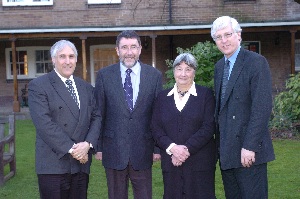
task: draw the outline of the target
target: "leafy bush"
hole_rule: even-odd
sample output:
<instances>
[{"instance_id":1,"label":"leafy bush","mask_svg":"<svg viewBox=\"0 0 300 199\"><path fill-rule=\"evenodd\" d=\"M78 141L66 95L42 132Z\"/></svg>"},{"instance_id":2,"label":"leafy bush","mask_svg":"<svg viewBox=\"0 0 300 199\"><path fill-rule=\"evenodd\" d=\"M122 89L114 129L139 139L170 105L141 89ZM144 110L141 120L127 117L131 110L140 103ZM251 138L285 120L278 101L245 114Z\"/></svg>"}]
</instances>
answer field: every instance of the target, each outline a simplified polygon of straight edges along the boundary
<instances>
[{"instance_id":1,"label":"leafy bush","mask_svg":"<svg viewBox=\"0 0 300 199\"><path fill-rule=\"evenodd\" d=\"M204 42L199 42L195 45L190 48L185 49L179 48L181 47L177 48L177 52L178 54L185 53L190 53L196 58L198 66L196 71L195 78L195 83L200 85L210 87L208 88L213 88L214 64L224 55L218 50L218 49L216 45L211 42L208 41ZM166 63L169 68L165 73L168 80L166 84L163 86L166 88L170 88L174 86L175 82L175 80L173 74L173 70L172 63L173 65L173 60L166 60Z\"/></svg>"},{"instance_id":2,"label":"leafy bush","mask_svg":"<svg viewBox=\"0 0 300 199\"><path fill-rule=\"evenodd\" d=\"M271 129L276 130L290 130L299 125L300 115L300 73L299 73L295 75L291 75L291 76L286 82L286 91L284 91L280 93L275 97L271 121L270 124Z\"/></svg>"}]
</instances>

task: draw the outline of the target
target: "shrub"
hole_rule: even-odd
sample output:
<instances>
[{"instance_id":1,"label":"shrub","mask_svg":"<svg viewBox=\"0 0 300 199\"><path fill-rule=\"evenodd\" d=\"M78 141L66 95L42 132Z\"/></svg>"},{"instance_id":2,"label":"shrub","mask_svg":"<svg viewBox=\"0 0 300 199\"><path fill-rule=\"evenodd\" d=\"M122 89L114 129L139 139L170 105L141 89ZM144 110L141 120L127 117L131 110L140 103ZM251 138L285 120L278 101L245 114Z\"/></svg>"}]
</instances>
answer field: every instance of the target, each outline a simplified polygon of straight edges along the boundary
<instances>
[{"instance_id":1,"label":"shrub","mask_svg":"<svg viewBox=\"0 0 300 199\"><path fill-rule=\"evenodd\" d=\"M214 66L217 61L222 58L223 54L219 51L217 47L214 43L207 41L205 42L199 42L195 45L190 48L184 49L183 49L179 47L177 49L177 53L179 54L188 52L189 53L190 53L196 58L198 66L196 71L195 78L195 83L204 86L211 88L213 88ZM173 74L173 67L172 69L173 60L166 60L166 63L169 68L165 73L168 80L164 86L166 88L170 88L174 86L175 82L175 80Z\"/></svg>"},{"instance_id":2,"label":"shrub","mask_svg":"<svg viewBox=\"0 0 300 199\"><path fill-rule=\"evenodd\" d=\"M291 76L286 82L286 90L280 93L275 97L274 102L271 121L270 123L270 127L273 131L276 130L290 130L294 132L296 132L297 131L293 128L298 126L299 125L300 113L300 73L299 73L295 75L291 75Z\"/></svg>"}]
</instances>

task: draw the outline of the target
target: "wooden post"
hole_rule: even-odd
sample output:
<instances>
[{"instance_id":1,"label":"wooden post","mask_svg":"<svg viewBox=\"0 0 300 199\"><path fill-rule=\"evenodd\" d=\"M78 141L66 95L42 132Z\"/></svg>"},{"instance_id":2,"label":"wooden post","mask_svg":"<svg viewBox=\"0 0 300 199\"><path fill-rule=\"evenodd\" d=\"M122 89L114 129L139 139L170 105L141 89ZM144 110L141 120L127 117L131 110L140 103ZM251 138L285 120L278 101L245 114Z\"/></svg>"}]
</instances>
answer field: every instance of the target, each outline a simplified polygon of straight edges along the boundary
<instances>
[{"instance_id":1,"label":"wooden post","mask_svg":"<svg viewBox=\"0 0 300 199\"><path fill-rule=\"evenodd\" d=\"M291 74L295 74L295 33L298 31L294 30L290 30L291 36Z\"/></svg>"},{"instance_id":2,"label":"wooden post","mask_svg":"<svg viewBox=\"0 0 300 199\"><path fill-rule=\"evenodd\" d=\"M79 38L82 40L82 54L83 70L83 79L86 80L87 73L87 69L86 56L86 44L85 42L87 38L85 35L83 35Z\"/></svg>"},{"instance_id":3,"label":"wooden post","mask_svg":"<svg viewBox=\"0 0 300 199\"><path fill-rule=\"evenodd\" d=\"M16 38L13 37L9 40L13 43L11 43L12 47L12 55L13 71L13 75L14 91L14 95L13 108L13 112L20 112L20 104L18 100L18 89L17 74L16 57L16 48L15 44Z\"/></svg>"},{"instance_id":4,"label":"wooden post","mask_svg":"<svg viewBox=\"0 0 300 199\"><path fill-rule=\"evenodd\" d=\"M152 65L155 69L156 67L156 46L155 37L156 39L157 35L153 34L149 37L152 38Z\"/></svg>"}]
</instances>

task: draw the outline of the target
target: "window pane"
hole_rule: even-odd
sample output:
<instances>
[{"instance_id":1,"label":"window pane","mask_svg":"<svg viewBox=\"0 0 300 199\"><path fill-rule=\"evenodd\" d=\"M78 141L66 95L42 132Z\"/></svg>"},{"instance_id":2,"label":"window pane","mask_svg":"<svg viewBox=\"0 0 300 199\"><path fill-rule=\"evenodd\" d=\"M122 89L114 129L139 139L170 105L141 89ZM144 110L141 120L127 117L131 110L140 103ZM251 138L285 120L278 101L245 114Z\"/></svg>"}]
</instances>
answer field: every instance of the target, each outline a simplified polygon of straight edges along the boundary
<instances>
[{"instance_id":1,"label":"window pane","mask_svg":"<svg viewBox=\"0 0 300 199\"><path fill-rule=\"evenodd\" d=\"M51 63L45 63L45 73L47 73L51 72L53 68Z\"/></svg>"},{"instance_id":2,"label":"window pane","mask_svg":"<svg viewBox=\"0 0 300 199\"><path fill-rule=\"evenodd\" d=\"M18 55L17 62L24 62L27 56L27 52L25 51L18 51Z\"/></svg>"},{"instance_id":3,"label":"window pane","mask_svg":"<svg viewBox=\"0 0 300 199\"><path fill-rule=\"evenodd\" d=\"M36 72L39 73L44 73L44 67L42 63L36 63Z\"/></svg>"},{"instance_id":4,"label":"window pane","mask_svg":"<svg viewBox=\"0 0 300 199\"><path fill-rule=\"evenodd\" d=\"M35 51L36 57L36 73L47 73L51 71L52 69L50 55L50 51L48 50L37 50Z\"/></svg>"},{"instance_id":5,"label":"window pane","mask_svg":"<svg viewBox=\"0 0 300 199\"><path fill-rule=\"evenodd\" d=\"M37 50L35 54L36 54L36 61L42 61L43 59L43 51L41 51Z\"/></svg>"}]
</instances>

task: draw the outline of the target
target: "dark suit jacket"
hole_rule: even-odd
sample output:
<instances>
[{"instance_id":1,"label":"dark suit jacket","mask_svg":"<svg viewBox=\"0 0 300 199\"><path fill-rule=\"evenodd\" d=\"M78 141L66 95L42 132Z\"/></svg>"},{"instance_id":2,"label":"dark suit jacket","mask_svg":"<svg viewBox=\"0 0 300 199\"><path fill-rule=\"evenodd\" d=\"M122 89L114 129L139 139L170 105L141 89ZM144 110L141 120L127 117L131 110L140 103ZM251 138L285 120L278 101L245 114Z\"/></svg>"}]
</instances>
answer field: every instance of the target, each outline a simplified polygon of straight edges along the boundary
<instances>
[{"instance_id":1,"label":"dark suit jacket","mask_svg":"<svg viewBox=\"0 0 300 199\"><path fill-rule=\"evenodd\" d=\"M215 83L216 107L215 115L219 130L218 133L219 148L221 168L224 170L226 169L242 167L241 160L241 149L243 148L255 152L255 165L265 163L275 159L271 138L268 129L268 122L270 117L272 106L272 90L270 70L266 59L262 56L256 53L241 48L233 68L227 87L224 99L225 102L223 106L220 106L220 95L224 64L225 62L223 57L215 66Z\"/></svg>"},{"instance_id":2,"label":"dark suit jacket","mask_svg":"<svg viewBox=\"0 0 300 199\"><path fill-rule=\"evenodd\" d=\"M89 162L82 164L73 158L68 152L75 143L86 141L90 142L93 146L97 146L97 142L100 132L99 128L101 121L101 117L96 106L96 101L93 92L93 87L89 84L81 79L74 77L80 100L80 111L71 96L66 87L54 70L47 74L30 81L28 88L30 113L34 124L36 128L36 170L37 174L58 174L84 172L89 173L91 161L91 154L89 154Z\"/></svg>"},{"instance_id":3,"label":"dark suit jacket","mask_svg":"<svg viewBox=\"0 0 300 199\"><path fill-rule=\"evenodd\" d=\"M216 161L216 150L214 137L215 129L214 115L215 103L213 92L209 89L198 85L196 85L197 96L190 95L190 96L185 106L181 112L177 108L174 100L174 96L167 96L167 95L171 89L164 90L159 94L155 103L152 122L152 130L153 136L158 145L161 149L161 158L162 170L170 172L171 171L177 169L177 167L173 166L170 155L166 154L166 149L173 143L187 146L188 149L191 155L183 164L184 170L201 171L215 169Z\"/></svg>"},{"instance_id":4,"label":"dark suit jacket","mask_svg":"<svg viewBox=\"0 0 300 199\"><path fill-rule=\"evenodd\" d=\"M152 115L152 109L154 101L158 93L162 88L162 77L160 72L156 69L148 65L141 63L141 67L139 91L136 103L132 113L128 108L125 98L122 82L120 68L120 63L103 68L98 72L95 88L98 107L100 108L103 120L103 130L99 142L100 148L97 150L103 152L103 160L102 160L104 167L113 169L122 170L128 166L129 160L134 170L142 170L151 168L153 159L154 142L150 130L150 123Z\"/></svg>"}]
</instances>

